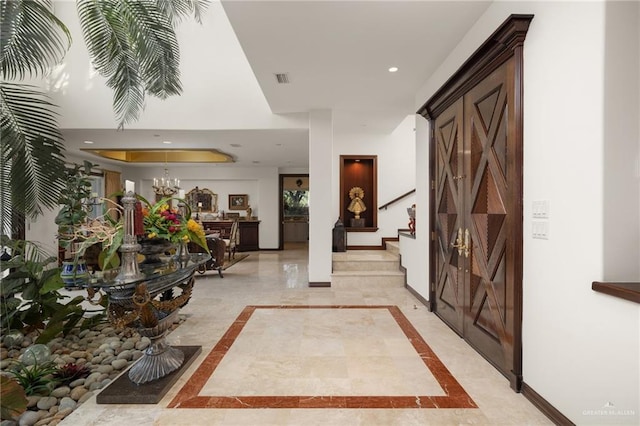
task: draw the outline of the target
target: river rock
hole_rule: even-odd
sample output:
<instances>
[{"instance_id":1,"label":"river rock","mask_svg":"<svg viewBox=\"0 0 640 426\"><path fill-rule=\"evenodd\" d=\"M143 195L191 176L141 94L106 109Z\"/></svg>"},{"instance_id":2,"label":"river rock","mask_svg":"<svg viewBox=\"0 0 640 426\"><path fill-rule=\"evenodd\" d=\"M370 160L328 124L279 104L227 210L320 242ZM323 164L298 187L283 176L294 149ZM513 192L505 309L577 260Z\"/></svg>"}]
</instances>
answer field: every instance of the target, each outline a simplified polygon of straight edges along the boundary
<instances>
[{"instance_id":1,"label":"river rock","mask_svg":"<svg viewBox=\"0 0 640 426\"><path fill-rule=\"evenodd\" d=\"M59 411L62 411L68 408L72 409L71 410L75 409L76 405L76 401L69 397L66 397L62 398L59 404Z\"/></svg>"},{"instance_id":2,"label":"river rock","mask_svg":"<svg viewBox=\"0 0 640 426\"><path fill-rule=\"evenodd\" d=\"M77 379L71 382L69 385L72 389L75 388L84 384L86 379L84 378L79 378L81 379Z\"/></svg>"},{"instance_id":3,"label":"river rock","mask_svg":"<svg viewBox=\"0 0 640 426\"><path fill-rule=\"evenodd\" d=\"M70 356L77 359L80 358L85 358L87 354L86 351L78 350L72 352L68 355Z\"/></svg>"},{"instance_id":4,"label":"river rock","mask_svg":"<svg viewBox=\"0 0 640 426\"><path fill-rule=\"evenodd\" d=\"M52 397L44 397L39 400L36 405L38 409L43 410L48 410L53 406L57 404L57 399L58 398L50 396Z\"/></svg>"},{"instance_id":5,"label":"river rock","mask_svg":"<svg viewBox=\"0 0 640 426\"><path fill-rule=\"evenodd\" d=\"M70 387L66 386L62 386L55 389L51 392L51 396L53 397L60 398L65 397L69 394L71 390Z\"/></svg>"},{"instance_id":6,"label":"river rock","mask_svg":"<svg viewBox=\"0 0 640 426\"><path fill-rule=\"evenodd\" d=\"M75 388L71 391L69 396L76 401L78 401L89 391L85 387L81 386Z\"/></svg>"},{"instance_id":7,"label":"river rock","mask_svg":"<svg viewBox=\"0 0 640 426\"><path fill-rule=\"evenodd\" d=\"M89 391L83 395L78 401L79 404L81 404L85 402L93 396L95 394L91 391Z\"/></svg>"},{"instance_id":8,"label":"river rock","mask_svg":"<svg viewBox=\"0 0 640 426\"><path fill-rule=\"evenodd\" d=\"M140 341L136 343L135 348L139 350L142 350L147 348L151 342L149 338L145 336L146 337L142 337Z\"/></svg>"},{"instance_id":9,"label":"river rock","mask_svg":"<svg viewBox=\"0 0 640 426\"><path fill-rule=\"evenodd\" d=\"M100 365L97 369L98 372L106 374L111 373L113 370L113 366L109 364L110 365Z\"/></svg>"},{"instance_id":10,"label":"river rock","mask_svg":"<svg viewBox=\"0 0 640 426\"><path fill-rule=\"evenodd\" d=\"M122 343L121 349L125 350L129 350L134 349L135 345L135 343L132 339L128 339L128 340Z\"/></svg>"},{"instance_id":11,"label":"river rock","mask_svg":"<svg viewBox=\"0 0 640 426\"><path fill-rule=\"evenodd\" d=\"M35 407L40 399L43 397L39 395L33 395L27 397L27 408Z\"/></svg>"},{"instance_id":12,"label":"river rock","mask_svg":"<svg viewBox=\"0 0 640 426\"><path fill-rule=\"evenodd\" d=\"M111 366L116 370L120 370L124 368L128 365L128 361L125 359L117 359L113 361L112 360Z\"/></svg>"},{"instance_id":13,"label":"river rock","mask_svg":"<svg viewBox=\"0 0 640 426\"><path fill-rule=\"evenodd\" d=\"M117 355L117 359L123 359L128 360L130 359L132 355L132 351L130 350L124 350Z\"/></svg>"},{"instance_id":14,"label":"river rock","mask_svg":"<svg viewBox=\"0 0 640 426\"><path fill-rule=\"evenodd\" d=\"M32 411L26 411L20 416L18 420L18 424L21 426L31 426L35 424L40 418L40 414L38 412Z\"/></svg>"}]
</instances>

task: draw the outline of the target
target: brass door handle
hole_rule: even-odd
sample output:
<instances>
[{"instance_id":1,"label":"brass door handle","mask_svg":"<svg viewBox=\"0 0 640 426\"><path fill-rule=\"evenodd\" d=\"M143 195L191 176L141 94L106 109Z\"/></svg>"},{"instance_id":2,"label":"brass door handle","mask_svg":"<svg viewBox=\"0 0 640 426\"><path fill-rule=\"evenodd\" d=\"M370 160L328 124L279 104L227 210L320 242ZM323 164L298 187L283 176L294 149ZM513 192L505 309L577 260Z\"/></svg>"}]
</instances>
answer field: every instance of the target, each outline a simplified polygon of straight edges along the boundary
<instances>
[{"instance_id":1,"label":"brass door handle","mask_svg":"<svg viewBox=\"0 0 640 426\"><path fill-rule=\"evenodd\" d=\"M462 256L466 249L463 238L463 233L462 228L459 228L457 233L457 237L455 241L450 245L454 248L457 248L459 256Z\"/></svg>"},{"instance_id":2,"label":"brass door handle","mask_svg":"<svg viewBox=\"0 0 640 426\"><path fill-rule=\"evenodd\" d=\"M471 248L471 242L470 233L468 229L469 228L466 228L464 234L464 256L468 258L470 254Z\"/></svg>"}]
</instances>

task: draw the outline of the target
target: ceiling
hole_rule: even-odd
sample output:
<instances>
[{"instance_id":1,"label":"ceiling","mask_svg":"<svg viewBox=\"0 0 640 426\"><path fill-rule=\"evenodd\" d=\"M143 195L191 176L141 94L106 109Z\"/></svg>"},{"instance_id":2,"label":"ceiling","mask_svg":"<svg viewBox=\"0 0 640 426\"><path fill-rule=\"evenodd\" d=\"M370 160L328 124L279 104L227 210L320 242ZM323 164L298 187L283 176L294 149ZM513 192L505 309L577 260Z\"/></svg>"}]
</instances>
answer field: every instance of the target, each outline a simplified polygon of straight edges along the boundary
<instances>
[{"instance_id":1,"label":"ceiling","mask_svg":"<svg viewBox=\"0 0 640 426\"><path fill-rule=\"evenodd\" d=\"M214 82L211 74L198 83L195 89L189 89L190 73L183 72L184 93L179 114L185 118L183 126L176 124L167 129L153 121L154 108L147 108L139 125L123 132L112 129L71 128L64 130L68 150L77 152L81 148L173 148L161 143L166 140L180 140L180 148L215 148L232 155L237 162L232 166L308 167L308 129L300 125L299 114L297 123L288 128L286 124L268 125L257 124L250 128L216 122L210 129L190 125L188 108L190 96L207 96L220 104L206 106L213 110L227 108L236 90L239 97L250 88L263 98L267 109L279 120L291 113L305 113L314 109L333 109L335 132L390 133L407 115L415 112L415 94L491 3L487 1L252 1L223 0L212 4L210 22L205 19L203 26L217 24L217 31L228 31L228 49L206 47L213 43L212 36L181 38L181 47L188 50L181 58L183 71L199 68L205 54L222 67L234 60L247 61L249 73L229 71L224 77L224 88ZM277 84L275 73L287 73L290 83ZM197 47L199 53L189 56L189 50ZM392 65L399 68L394 74L387 71ZM95 141L90 147L84 144L85 140ZM220 22L226 13L228 21Z\"/></svg>"}]
</instances>

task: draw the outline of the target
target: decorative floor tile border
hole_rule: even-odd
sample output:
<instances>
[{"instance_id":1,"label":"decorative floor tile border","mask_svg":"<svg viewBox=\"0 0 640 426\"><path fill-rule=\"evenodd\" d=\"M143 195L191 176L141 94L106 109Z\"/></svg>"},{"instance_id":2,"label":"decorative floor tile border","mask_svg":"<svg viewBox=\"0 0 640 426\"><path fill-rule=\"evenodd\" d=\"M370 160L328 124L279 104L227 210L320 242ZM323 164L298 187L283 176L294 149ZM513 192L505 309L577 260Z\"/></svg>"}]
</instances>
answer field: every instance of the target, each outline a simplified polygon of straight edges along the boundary
<instances>
[{"instance_id":1,"label":"decorative floor tile border","mask_svg":"<svg viewBox=\"0 0 640 426\"><path fill-rule=\"evenodd\" d=\"M397 306L389 305L260 305L246 307L171 402L167 408L231 408L235 409L280 408L294 409L307 408L477 408L475 403L435 354ZM446 394L445 396L313 396L200 396L199 394L248 321L257 309L387 309L425 364Z\"/></svg>"}]
</instances>

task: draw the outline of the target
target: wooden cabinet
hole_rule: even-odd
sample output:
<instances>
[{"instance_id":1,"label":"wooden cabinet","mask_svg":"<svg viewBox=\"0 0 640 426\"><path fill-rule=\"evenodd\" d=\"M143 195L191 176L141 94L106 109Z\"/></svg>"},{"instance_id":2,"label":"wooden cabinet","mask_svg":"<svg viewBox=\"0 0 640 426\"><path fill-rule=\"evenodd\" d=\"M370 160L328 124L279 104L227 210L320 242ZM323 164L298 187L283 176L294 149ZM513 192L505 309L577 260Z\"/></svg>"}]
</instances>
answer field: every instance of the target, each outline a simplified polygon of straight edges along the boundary
<instances>
[{"instance_id":1,"label":"wooden cabinet","mask_svg":"<svg viewBox=\"0 0 640 426\"><path fill-rule=\"evenodd\" d=\"M284 221L284 242L307 242L309 238L309 227L308 222L304 221Z\"/></svg>"},{"instance_id":2,"label":"wooden cabinet","mask_svg":"<svg viewBox=\"0 0 640 426\"><path fill-rule=\"evenodd\" d=\"M241 252L246 251L255 251L259 250L259 227L260 221L256 220L238 220L239 227L240 241L237 251ZM205 231L219 231L222 238L228 238L233 221L231 220L217 220L215 221L203 221L202 224Z\"/></svg>"}]
</instances>

